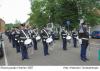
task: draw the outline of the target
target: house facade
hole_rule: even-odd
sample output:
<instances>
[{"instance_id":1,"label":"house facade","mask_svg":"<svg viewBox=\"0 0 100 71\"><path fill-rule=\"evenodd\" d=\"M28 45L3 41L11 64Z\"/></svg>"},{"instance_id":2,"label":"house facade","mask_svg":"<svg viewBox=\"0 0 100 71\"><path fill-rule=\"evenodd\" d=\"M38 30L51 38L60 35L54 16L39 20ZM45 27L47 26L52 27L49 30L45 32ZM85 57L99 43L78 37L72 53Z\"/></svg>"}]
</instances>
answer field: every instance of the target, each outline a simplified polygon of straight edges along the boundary
<instances>
[{"instance_id":1,"label":"house facade","mask_svg":"<svg viewBox=\"0 0 100 71\"><path fill-rule=\"evenodd\" d=\"M5 32L5 21L4 20L0 18L0 32Z\"/></svg>"}]
</instances>

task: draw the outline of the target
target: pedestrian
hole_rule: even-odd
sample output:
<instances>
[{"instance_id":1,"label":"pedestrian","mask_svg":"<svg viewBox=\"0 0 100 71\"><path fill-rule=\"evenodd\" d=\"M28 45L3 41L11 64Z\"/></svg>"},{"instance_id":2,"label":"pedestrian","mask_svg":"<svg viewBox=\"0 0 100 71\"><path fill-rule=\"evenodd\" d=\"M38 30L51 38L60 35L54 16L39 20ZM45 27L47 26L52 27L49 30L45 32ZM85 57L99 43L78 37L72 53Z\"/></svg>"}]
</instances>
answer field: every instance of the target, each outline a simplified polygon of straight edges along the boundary
<instances>
[{"instance_id":1,"label":"pedestrian","mask_svg":"<svg viewBox=\"0 0 100 71\"><path fill-rule=\"evenodd\" d=\"M82 41L81 46L80 56L81 60L85 62L89 60L88 59L86 55L87 53L87 48L89 44L89 34L87 30L87 26L85 22L83 22L81 26L81 31L82 31L84 32L79 32L79 37L81 40ZM80 30L79 29L79 31L80 31Z\"/></svg>"}]
</instances>

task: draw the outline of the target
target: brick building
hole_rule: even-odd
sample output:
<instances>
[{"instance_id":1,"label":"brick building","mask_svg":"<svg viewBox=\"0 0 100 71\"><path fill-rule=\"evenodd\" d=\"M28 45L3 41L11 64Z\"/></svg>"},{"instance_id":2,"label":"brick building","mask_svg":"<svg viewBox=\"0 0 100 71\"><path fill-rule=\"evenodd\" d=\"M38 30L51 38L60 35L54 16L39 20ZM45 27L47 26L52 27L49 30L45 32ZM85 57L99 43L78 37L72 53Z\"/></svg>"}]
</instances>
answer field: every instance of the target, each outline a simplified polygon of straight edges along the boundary
<instances>
[{"instance_id":1,"label":"brick building","mask_svg":"<svg viewBox=\"0 0 100 71\"><path fill-rule=\"evenodd\" d=\"M0 18L0 32L4 32L5 30L5 21L4 20Z\"/></svg>"}]
</instances>

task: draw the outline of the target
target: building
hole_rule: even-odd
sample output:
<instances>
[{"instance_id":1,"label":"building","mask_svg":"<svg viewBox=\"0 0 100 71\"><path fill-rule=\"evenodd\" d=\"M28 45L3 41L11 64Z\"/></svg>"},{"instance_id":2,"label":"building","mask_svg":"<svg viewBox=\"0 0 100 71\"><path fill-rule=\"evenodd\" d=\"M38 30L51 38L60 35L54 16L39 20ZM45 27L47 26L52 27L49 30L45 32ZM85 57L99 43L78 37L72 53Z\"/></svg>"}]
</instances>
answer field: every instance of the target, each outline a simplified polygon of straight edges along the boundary
<instances>
[{"instance_id":1,"label":"building","mask_svg":"<svg viewBox=\"0 0 100 71\"><path fill-rule=\"evenodd\" d=\"M5 21L4 20L0 18L0 32L5 32Z\"/></svg>"}]
</instances>

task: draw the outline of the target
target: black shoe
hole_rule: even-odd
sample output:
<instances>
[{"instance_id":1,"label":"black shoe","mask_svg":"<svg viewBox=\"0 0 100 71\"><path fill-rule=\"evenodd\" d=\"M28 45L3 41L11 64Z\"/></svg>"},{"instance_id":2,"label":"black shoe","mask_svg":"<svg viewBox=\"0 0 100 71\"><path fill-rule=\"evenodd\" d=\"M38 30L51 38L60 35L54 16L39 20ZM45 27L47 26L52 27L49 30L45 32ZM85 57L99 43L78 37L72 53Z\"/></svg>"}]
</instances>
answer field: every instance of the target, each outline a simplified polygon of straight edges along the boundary
<instances>
[{"instance_id":1,"label":"black shoe","mask_svg":"<svg viewBox=\"0 0 100 71\"><path fill-rule=\"evenodd\" d=\"M68 49L63 49L64 51Z\"/></svg>"},{"instance_id":2,"label":"black shoe","mask_svg":"<svg viewBox=\"0 0 100 71\"><path fill-rule=\"evenodd\" d=\"M89 61L88 57L87 59L86 57L85 60Z\"/></svg>"},{"instance_id":3,"label":"black shoe","mask_svg":"<svg viewBox=\"0 0 100 71\"><path fill-rule=\"evenodd\" d=\"M47 54L44 54L44 56L47 56Z\"/></svg>"},{"instance_id":4,"label":"black shoe","mask_svg":"<svg viewBox=\"0 0 100 71\"><path fill-rule=\"evenodd\" d=\"M24 60L24 58L21 59Z\"/></svg>"},{"instance_id":5,"label":"black shoe","mask_svg":"<svg viewBox=\"0 0 100 71\"><path fill-rule=\"evenodd\" d=\"M86 59L85 58L81 58L82 61L85 62L86 62Z\"/></svg>"},{"instance_id":6,"label":"black shoe","mask_svg":"<svg viewBox=\"0 0 100 71\"><path fill-rule=\"evenodd\" d=\"M51 55L49 53L46 55Z\"/></svg>"},{"instance_id":7,"label":"black shoe","mask_svg":"<svg viewBox=\"0 0 100 71\"><path fill-rule=\"evenodd\" d=\"M35 49L33 50L37 50L39 49Z\"/></svg>"}]
</instances>

